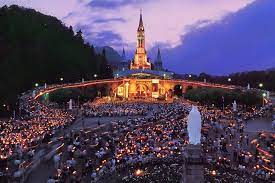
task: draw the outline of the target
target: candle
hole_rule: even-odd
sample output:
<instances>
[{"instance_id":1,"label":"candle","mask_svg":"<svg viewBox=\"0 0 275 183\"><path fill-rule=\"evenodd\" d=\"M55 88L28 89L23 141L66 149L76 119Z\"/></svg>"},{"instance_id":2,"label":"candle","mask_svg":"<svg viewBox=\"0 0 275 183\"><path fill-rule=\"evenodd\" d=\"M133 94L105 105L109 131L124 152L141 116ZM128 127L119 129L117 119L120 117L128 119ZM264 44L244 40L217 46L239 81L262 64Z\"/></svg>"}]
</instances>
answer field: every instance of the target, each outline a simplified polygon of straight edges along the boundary
<instances>
[{"instance_id":1,"label":"candle","mask_svg":"<svg viewBox=\"0 0 275 183\"><path fill-rule=\"evenodd\" d=\"M143 174L143 170L138 169L135 171L135 175L138 176L142 176Z\"/></svg>"}]
</instances>

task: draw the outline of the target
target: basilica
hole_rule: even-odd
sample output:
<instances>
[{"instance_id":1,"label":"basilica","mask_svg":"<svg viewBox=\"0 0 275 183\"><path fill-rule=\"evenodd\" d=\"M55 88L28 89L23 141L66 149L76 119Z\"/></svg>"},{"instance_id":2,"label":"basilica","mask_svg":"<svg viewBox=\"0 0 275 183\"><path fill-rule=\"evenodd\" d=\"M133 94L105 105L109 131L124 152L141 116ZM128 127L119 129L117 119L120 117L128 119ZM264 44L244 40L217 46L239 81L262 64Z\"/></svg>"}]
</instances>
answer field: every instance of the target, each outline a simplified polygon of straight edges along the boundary
<instances>
[{"instance_id":1,"label":"basilica","mask_svg":"<svg viewBox=\"0 0 275 183\"><path fill-rule=\"evenodd\" d=\"M137 42L134 57L131 61L127 61L124 48L123 48L121 65L118 70L114 72L114 77L117 78L135 77L140 78L172 78L173 74L172 72L167 72L163 67L160 49L158 48L157 56L155 62L153 63L149 60L147 56L147 52L145 46L145 26L144 28L142 13L140 13L139 24L137 30Z\"/></svg>"},{"instance_id":2,"label":"basilica","mask_svg":"<svg viewBox=\"0 0 275 183\"><path fill-rule=\"evenodd\" d=\"M60 89L94 86L101 87L106 87L110 98L128 100L144 99L149 100L173 100L174 95L181 96L189 89L192 88L205 87L229 89L234 89L236 87L219 85L203 82L190 81L177 78L173 72L170 72L163 68L163 64L160 49L157 50L155 62L152 62L147 56L145 36L145 26L144 28L142 13L140 13L139 23L137 30L137 40L136 47L133 59L127 61L125 50L123 49L121 59L119 66L113 68L114 79L97 80L93 80L85 82L62 85L58 85L52 88L47 89L35 96L36 98L47 93Z\"/></svg>"}]
</instances>

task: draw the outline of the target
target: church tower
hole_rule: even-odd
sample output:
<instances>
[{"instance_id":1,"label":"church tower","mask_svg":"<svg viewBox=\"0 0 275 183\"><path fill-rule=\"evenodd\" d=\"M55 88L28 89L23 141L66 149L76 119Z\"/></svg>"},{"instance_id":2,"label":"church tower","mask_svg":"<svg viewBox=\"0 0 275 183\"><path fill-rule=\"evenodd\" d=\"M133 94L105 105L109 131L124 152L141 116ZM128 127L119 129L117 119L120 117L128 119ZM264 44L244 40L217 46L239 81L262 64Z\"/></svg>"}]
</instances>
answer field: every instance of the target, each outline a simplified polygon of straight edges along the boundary
<instances>
[{"instance_id":1,"label":"church tower","mask_svg":"<svg viewBox=\"0 0 275 183\"><path fill-rule=\"evenodd\" d=\"M135 53L134 60L131 62L130 69L134 70L135 69L150 69L151 71L151 62L150 64L147 58L147 54L145 48L145 31L143 23L142 14L140 11L140 16L139 25L137 31L137 47Z\"/></svg>"},{"instance_id":2,"label":"church tower","mask_svg":"<svg viewBox=\"0 0 275 183\"><path fill-rule=\"evenodd\" d=\"M122 56L121 54L122 60L122 61L126 61L126 56L124 47L123 46Z\"/></svg>"},{"instance_id":3,"label":"church tower","mask_svg":"<svg viewBox=\"0 0 275 183\"><path fill-rule=\"evenodd\" d=\"M127 59L126 60L126 55L124 47L123 48L123 49L121 57L122 58L121 62L120 66L121 64L120 69L124 71L124 70L128 70L129 69L129 65Z\"/></svg>"},{"instance_id":4,"label":"church tower","mask_svg":"<svg viewBox=\"0 0 275 183\"><path fill-rule=\"evenodd\" d=\"M162 60L160 50L158 47L158 51L156 60L154 64L154 69L157 70L161 70L159 71L163 70Z\"/></svg>"}]
</instances>

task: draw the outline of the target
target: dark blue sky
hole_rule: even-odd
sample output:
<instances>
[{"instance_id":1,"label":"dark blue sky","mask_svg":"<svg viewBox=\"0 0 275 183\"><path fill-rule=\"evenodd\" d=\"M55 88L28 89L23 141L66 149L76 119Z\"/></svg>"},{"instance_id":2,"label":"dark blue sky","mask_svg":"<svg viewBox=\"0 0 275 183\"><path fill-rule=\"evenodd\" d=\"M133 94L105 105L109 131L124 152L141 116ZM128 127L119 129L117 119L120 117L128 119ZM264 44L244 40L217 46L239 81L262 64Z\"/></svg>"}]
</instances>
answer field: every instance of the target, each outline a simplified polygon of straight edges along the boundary
<instances>
[{"instance_id":1,"label":"dark blue sky","mask_svg":"<svg viewBox=\"0 0 275 183\"><path fill-rule=\"evenodd\" d=\"M165 61L165 65L175 71L180 72L195 72L193 73L205 72L215 74L224 74L238 71L257 70L275 67L275 0L260 0L235 13L227 16L219 22L214 23L202 28L195 28L184 36L183 38L182 44L174 48L164 50L163 57Z\"/></svg>"}]
</instances>

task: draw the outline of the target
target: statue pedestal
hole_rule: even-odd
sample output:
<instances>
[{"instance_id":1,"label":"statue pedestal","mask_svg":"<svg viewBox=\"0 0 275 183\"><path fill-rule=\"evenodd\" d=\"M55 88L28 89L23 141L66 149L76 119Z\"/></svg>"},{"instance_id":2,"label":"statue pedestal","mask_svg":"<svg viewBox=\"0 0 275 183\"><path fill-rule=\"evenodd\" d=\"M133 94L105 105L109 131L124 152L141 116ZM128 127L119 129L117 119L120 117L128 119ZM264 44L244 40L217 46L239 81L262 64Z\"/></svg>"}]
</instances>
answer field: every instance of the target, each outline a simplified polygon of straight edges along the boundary
<instances>
[{"instance_id":1,"label":"statue pedestal","mask_svg":"<svg viewBox=\"0 0 275 183\"><path fill-rule=\"evenodd\" d=\"M189 144L186 148L186 152L184 155L185 160L184 162L183 169L183 173L181 183L204 183L204 169L203 162L204 164L203 158L201 152L201 145L195 145Z\"/></svg>"}]
</instances>

